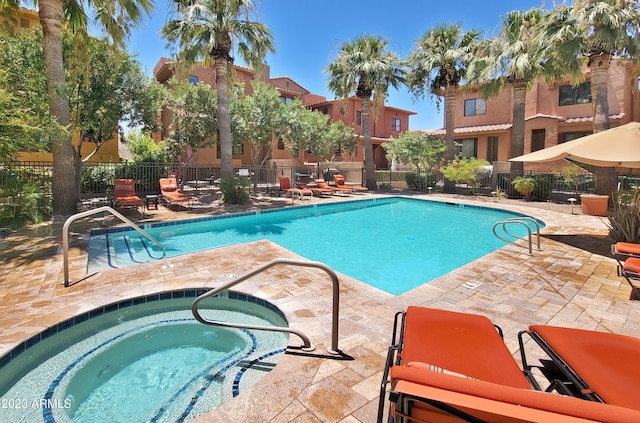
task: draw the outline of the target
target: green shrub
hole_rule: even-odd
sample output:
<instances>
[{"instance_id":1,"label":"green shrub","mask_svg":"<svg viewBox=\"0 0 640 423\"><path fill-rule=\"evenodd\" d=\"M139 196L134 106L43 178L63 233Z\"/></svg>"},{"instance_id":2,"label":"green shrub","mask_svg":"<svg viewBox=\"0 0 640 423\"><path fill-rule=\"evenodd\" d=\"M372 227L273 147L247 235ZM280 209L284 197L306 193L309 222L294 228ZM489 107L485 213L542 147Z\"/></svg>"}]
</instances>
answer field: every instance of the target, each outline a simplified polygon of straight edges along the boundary
<instances>
[{"instance_id":1,"label":"green shrub","mask_svg":"<svg viewBox=\"0 0 640 423\"><path fill-rule=\"evenodd\" d=\"M608 212L609 225L609 236L616 242L623 242L640 243L640 190L635 190L632 195L623 197L618 194L614 194L612 210Z\"/></svg>"},{"instance_id":2,"label":"green shrub","mask_svg":"<svg viewBox=\"0 0 640 423\"><path fill-rule=\"evenodd\" d=\"M380 183L379 185L379 189L384 190L390 190L392 189L392 185L390 183L386 182L384 183Z\"/></svg>"},{"instance_id":3,"label":"green shrub","mask_svg":"<svg viewBox=\"0 0 640 423\"><path fill-rule=\"evenodd\" d=\"M522 176L514 179L512 183L514 188L519 194L524 195L527 201L531 201L531 195L534 191L536 187L536 181L533 177Z\"/></svg>"},{"instance_id":4,"label":"green shrub","mask_svg":"<svg viewBox=\"0 0 640 423\"><path fill-rule=\"evenodd\" d=\"M537 175L533 177L535 184L535 188L531 195L531 200L537 201L546 202L549 198L551 191L552 185L551 178L553 178L553 175Z\"/></svg>"},{"instance_id":5,"label":"green shrub","mask_svg":"<svg viewBox=\"0 0 640 423\"><path fill-rule=\"evenodd\" d=\"M221 179L220 189L221 191L221 200L226 204L243 204L247 203L250 197L250 181L247 177L240 176L236 177L226 177Z\"/></svg>"},{"instance_id":6,"label":"green shrub","mask_svg":"<svg viewBox=\"0 0 640 423\"><path fill-rule=\"evenodd\" d=\"M9 204L2 204L0 210L0 225L7 225L20 226L26 224L39 223L49 218L52 213L50 198L42 194L42 190L38 182L34 181L21 182L20 178L13 180L3 187L0 193L0 197L4 197L5 201L10 200Z\"/></svg>"}]
</instances>

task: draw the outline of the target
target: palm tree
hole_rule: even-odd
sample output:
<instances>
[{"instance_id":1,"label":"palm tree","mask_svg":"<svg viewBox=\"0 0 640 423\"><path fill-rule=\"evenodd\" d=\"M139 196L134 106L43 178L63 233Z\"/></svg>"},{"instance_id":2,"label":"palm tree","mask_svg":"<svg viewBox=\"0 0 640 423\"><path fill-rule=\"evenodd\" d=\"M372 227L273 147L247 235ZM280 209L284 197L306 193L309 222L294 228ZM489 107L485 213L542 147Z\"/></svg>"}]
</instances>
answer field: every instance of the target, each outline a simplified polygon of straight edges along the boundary
<instances>
[{"instance_id":1,"label":"palm tree","mask_svg":"<svg viewBox=\"0 0 640 423\"><path fill-rule=\"evenodd\" d=\"M256 68L261 65L268 52L275 52L272 35L268 27L262 23L249 20L249 16L255 9L253 0L185 0L176 2L175 19L170 20L162 29L163 37L172 43L176 43L179 50L179 58L188 64L194 64L197 60L214 61L218 107L219 142L221 154L221 177L233 176L232 143L228 94L228 69L234 60L231 53L235 48L245 62Z\"/></svg>"},{"instance_id":2,"label":"palm tree","mask_svg":"<svg viewBox=\"0 0 640 423\"><path fill-rule=\"evenodd\" d=\"M536 30L539 26L544 12L541 8L533 8L527 11L516 10L508 13L502 20L500 34L488 44L486 50L481 50L469 67L469 77L472 81L481 83L485 96L490 97L498 95L505 87L511 87L512 93L512 108L513 120L511 148L511 157L524 155L526 93L530 86L531 82L544 73L542 49L537 43L539 39L536 35ZM514 175L523 176L523 162L512 162L511 169Z\"/></svg>"},{"instance_id":3,"label":"palm tree","mask_svg":"<svg viewBox=\"0 0 640 423\"><path fill-rule=\"evenodd\" d=\"M142 20L144 13L150 13L153 9L152 0L111 0L79 2L72 0L35 0L43 33L43 48L45 59L45 72L47 80L50 113L62 128L68 128L71 122L71 115L63 63L62 36L63 26L67 25L76 31L86 31L89 19L87 15L93 16L93 24L105 30L117 45L121 45L128 36L130 28L139 24ZM52 186L54 214L67 215L75 213L79 190L76 184L74 157L74 148L71 142L71 133L61 135L53 135L51 141L51 148L53 155L53 182ZM18 10L21 2L14 0L0 2L0 12L11 10Z\"/></svg>"},{"instance_id":4,"label":"palm tree","mask_svg":"<svg viewBox=\"0 0 640 423\"><path fill-rule=\"evenodd\" d=\"M388 49L388 40L376 36L363 34L362 36L342 44L339 53L333 62L324 70L329 79L328 88L340 98L346 99L354 93L361 100L362 108L361 115L363 128L365 169L366 173L366 185L369 190L377 189L373 148L371 137L371 100L375 105L386 97L389 87L398 88L404 81L405 72L403 63L397 54Z\"/></svg>"},{"instance_id":5,"label":"palm tree","mask_svg":"<svg viewBox=\"0 0 640 423\"><path fill-rule=\"evenodd\" d=\"M460 24L448 25L444 24L432 28L426 31L422 37L416 41L417 47L410 54L407 61L410 68L407 79L407 86L416 98L431 95L435 96L438 102L444 91L445 101L445 113L446 143L447 149L443 158L447 162L453 160L455 153L455 126L456 96L461 82L465 76L467 67L471 61L478 46L480 32L473 30L464 33Z\"/></svg>"},{"instance_id":6,"label":"palm tree","mask_svg":"<svg viewBox=\"0 0 640 423\"><path fill-rule=\"evenodd\" d=\"M548 48L546 55L551 65L556 69L556 73L575 78L576 83L584 78L582 66L586 65L590 70L590 79L593 114L593 133L600 132L610 128L610 121L608 99L608 72L612 58L621 58L638 59L640 52L640 15L636 0L576 0L574 6L561 5L546 15L541 28L541 36ZM596 178L595 193L609 195L615 190L617 182L615 168L600 168L593 168Z\"/></svg>"}]
</instances>

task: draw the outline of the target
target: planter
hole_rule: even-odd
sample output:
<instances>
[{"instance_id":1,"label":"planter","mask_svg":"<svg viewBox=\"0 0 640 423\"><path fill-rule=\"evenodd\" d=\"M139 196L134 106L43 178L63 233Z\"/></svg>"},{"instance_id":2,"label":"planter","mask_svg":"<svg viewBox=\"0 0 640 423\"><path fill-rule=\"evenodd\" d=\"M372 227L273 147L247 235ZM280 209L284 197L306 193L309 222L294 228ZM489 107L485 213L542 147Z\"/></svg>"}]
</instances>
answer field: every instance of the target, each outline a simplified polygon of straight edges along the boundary
<instances>
[{"instance_id":1,"label":"planter","mask_svg":"<svg viewBox=\"0 0 640 423\"><path fill-rule=\"evenodd\" d=\"M599 195L590 194L586 195L580 195L582 209L582 213L584 214L596 216L606 216L608 209L608 204L609 196L605 195Z\"/></svg>"}]
</instances>

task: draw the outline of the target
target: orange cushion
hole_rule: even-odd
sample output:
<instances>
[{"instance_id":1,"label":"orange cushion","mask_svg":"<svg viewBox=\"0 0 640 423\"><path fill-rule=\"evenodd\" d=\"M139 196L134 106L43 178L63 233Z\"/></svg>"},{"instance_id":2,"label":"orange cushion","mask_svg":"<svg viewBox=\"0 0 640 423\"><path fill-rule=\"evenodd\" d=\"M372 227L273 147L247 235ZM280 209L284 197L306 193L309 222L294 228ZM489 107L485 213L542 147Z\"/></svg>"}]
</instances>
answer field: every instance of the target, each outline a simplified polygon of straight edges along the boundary
<instances>
[{"instance_id":1,"label":"orange cushion","mask_svg":"<svg viewBox=\"0 0 640 423\"><path fill-rule=\"evenodd\" d=\"M640 256L640 244L624 242L617 242L614 246L614 253L624 254L635 255Z\"/></svg>"},{"instance_id":2,"label":"orange cushion","mask_svg":"<svg viewBox=\"0 0 640 423\"><path fill-rule=\"evenodd\" d=\"M640 258L631 257L627 259L626 259L624 263L623 268L625 271L628 271L640 274Z\"/></svg>"},{"instance_id":3,"label":"orange cushion","mask_svg":"<svg viewBox=\"0 0 640 423\"><path fill-rule=\"evenodd\" d=\"M629 408L640 410L640 402L637 395L640 390L640 367L637 362L640 355L640 338L602 332L560 327L532 325L529 329L538 334L580 377L587 385L607 403Z\"/></svg>"},{"instance_id":4,"label":"orange cushion","mask_svg":"<svg viewBox=\"0 0 640 423\"><path fill-rule=\"evenodd\" d=\"M514 387L530 389L530 385L494 326L489 319L483 316L421 307L408 306L406 315L403 345L401 355L403 364L411 362L423 362L482 380Z\"/></svg>"},{"instance_id":5,"label":"orange cushion","mask_svg":"<svg viewBox=\"0 0 640 423\"><path fill-rule=\"evenodd\" d=\"M640 412L625 408L527 389L520 389L487 382L457 377L430 371L399 366L393 366L390 375L396 383L393 390L402 393L406 393L447 403L464 410L480 410L480 413L472 413L491 421L521 422L526 421L566 421L563 416L606 422L640 422ZM545 415L542 420L536 409L557 415Z\"/></svg>"}]
</instances>

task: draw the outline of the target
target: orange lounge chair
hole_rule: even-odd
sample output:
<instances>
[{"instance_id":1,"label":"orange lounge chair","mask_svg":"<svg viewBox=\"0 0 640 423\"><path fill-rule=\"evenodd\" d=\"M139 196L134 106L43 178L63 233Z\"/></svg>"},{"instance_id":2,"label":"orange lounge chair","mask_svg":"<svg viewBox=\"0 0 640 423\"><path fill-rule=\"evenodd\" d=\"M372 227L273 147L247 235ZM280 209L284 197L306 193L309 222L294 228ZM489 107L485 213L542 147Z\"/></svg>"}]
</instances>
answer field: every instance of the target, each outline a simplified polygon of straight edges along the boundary
<instances>
[{"instance_id":1,"label":"orange lounge chair","mask_svg":"<svg viewBox=\"0 0 640 423\"><path fill-rule=\"evenodd\" d=\"M192 200L192 196L184 194L179 192L178 189L177 183L175 178L161 178L159 181L160 186L161 194L168 206L169 207L176 203L181 204L186 203L190 204Z\"/></svg>"},{"instance_id":2,"label":"orange lounge chair","mask_svg":"<svg viewBox=\"0 0 640 423\"><path fill-rule=\"evenodd\" d=\"M618 242L611 245L611 253L618 263L618 275L624 277L631 287L630 300L640 300L640 287L635 285L631 280L640 280L640 244L624 242Z\"/></svg>"},{"instance_id":3,"label":"orange lounge chair","mask_svg":"<svg viewBox=\"0 0 640 423\"><path fill-rule=\"evenodd\" d=\"M338 193L345 194L349 194L353 193L354 190L352 188L344 186L345 187L331 186L322 179L316 179L315 182L318 186L319 187L325 189L331 189L334 194Z\"/></svg>"},{"instance_id":4,"label":"orange lounge chair","mask_svg":"<svg viewBox=\"0 0 640 423\"><path fill-rule=\"evenodd\" d=\"M393 423L418 422L489 422L512 423L537 422L546 423L610 422L629 423L640 421L640 413L636 410L533 390L517 388L475 379L471 379L410 367L394 366L390 374L394 382L389 395L396 399L391 404L391 412L394 418ZM473 355L471 349L468 354Z\"/></svg>"},{"instance_id":5,"label":"orange lounge chair","mask_svg":"<svg viewBox=\"0 0 640 423\"><path fill-rule=\"evenodd\" d=\"M392 345L389 349L381 386L378 416L378 422L382 421L386 385L391 381L393 391L397 377L394 373L399 371L455 374L454 378L471 378L519 389L531 390L532 388L525 375L518 366L502 339L502 331L483 316L410 306L406 312L396 314L392 340ZM398 405L393 395L389 398ZM397 368L409 368L412 370L397 370Z\"/></svg>"},{"instance_id":6,"label":"orange lounge chair","mask_svg":"<svg viewBox=\"0 0 640 423\"><path fill-rule=\"evenodd\" d=\"M313 187L301 182L295 182L295 186L299 189L303 189L310 190L313 194L314 195L320 196L329 195L333 194L333 190L324 188L314 187Z\"/></svg>"},{"instance_id":7,"label":"orange lounge chair","mask_svg":"<svg viewBox=\"0 0 640 423\"><path fill-rule=\"evenodd\" d=\"M118 207L135 207L139 211L138 207L143 206L144 202L141 198L136 195L135 190L135 181L132 179L116 179L114 182L114 192L115 202Z\"/></svg>"},{"instance_id":8,"label":"orange lounge chair","mask_svg":"<svg viewBox=\"0 0 640 423\"><path fill-rule=\"evenodd\" d=\"M301 200L305 198L305 196L309 197L313 196L313 192L309 189L293 188L290 183L290 179L287 177L279 175L280 191L290 193L293 202L295 196L298 195Z\"/></svg>"},{"instance_id":9,"label":"orange lounge chair","mask_svg":"<svg viewBox=\"0 0 640 423\"><path fill-rule=\"evenodd\" d=\"M351 188L354 192L358 192L363 193L368 191L368 187L356 186L348 186L345 184L345 180L343 175L334 175L334 179L337 187L344 187Z\"/></svg>"},{"instance_id":10,"label":"orange lounge chair","mask_svg":"<svg viewBox=\"0 0 640 423\"><path fill-rule=\"evenodd\" d=\"M574 394L583 398L640 411L640 367L638 361L640 354L640 338L602 332L551 326L531 325L528 331L522 331L519 335L519 339L524 370L529 374L534 367L527 362L522 338L525 333L529 335L547 355L563 377L560 381Z\"/></svg>"}]
</instances>

